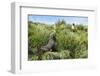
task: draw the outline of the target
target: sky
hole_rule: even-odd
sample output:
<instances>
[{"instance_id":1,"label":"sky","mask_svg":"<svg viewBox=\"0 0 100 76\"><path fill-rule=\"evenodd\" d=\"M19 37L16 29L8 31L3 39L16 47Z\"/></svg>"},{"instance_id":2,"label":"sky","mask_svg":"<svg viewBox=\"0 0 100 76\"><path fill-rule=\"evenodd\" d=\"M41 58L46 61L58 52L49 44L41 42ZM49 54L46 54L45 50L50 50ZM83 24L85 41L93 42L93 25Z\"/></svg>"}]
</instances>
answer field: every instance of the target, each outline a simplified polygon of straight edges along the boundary
<instances>
[{"instance_id":1,"label":"sky","mask_svg":"<svg viewBox=\"0 0 100 76\"><path fill-rule=\"evenodd\" d=\"M57 22L58 20L62 20L62 18L65 22L66 20L66 23L71 24L73 23L78 24L88 25L88 17L74 16L54 16L40 15L29 15L28 17L28 21L37 22L48 24L53 24Z\"/></svg>"}]
</instances>

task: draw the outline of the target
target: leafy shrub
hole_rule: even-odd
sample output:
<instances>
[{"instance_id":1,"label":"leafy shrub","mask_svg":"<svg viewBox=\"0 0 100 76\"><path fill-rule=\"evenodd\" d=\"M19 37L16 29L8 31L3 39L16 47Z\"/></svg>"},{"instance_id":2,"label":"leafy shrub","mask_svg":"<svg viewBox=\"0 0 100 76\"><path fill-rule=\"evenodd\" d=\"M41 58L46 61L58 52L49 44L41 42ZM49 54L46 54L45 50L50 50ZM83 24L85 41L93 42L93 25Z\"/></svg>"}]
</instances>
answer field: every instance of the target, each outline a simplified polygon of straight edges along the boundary
<instances>
[{"instance_id":1,"label":"leafy shrub","mask_svg":"<svg viewBox=\"0 0 100 76\"><path fill-rule=\"evenodd\" d=\"M70 52L67 50L62 50L59 52L47 52L42 55L42 59L45 60L60 59L68 59L70 56Z\"/></svg>"},{"instance_id":2,"label":"leafy shrub","mask_svg":"<svg viewBox=\"0 0 100 76\"><path fill-rule=\"evenodd\" d=\"M87 26L81 25L76 25L77 31L75 32L74 33L71 29L71 24L66 24L63 20L61 21L57 21L59 22L53 25L48 25L40 23L29 22L28 31L28 47L32 49L32 51L34 54L28 58L32 59L30 60L38 60L38 56L34 53L37 52L37 49L41 47L42 46L46 45L47 43L51 32L56 31L57 47L58 51L54 52L47 52L45 53L41 56L43 60L61 59L70 59L74 58L72 59L79 58L87 58L88 56L88 39Z\"/></svg>"}]
</instances>

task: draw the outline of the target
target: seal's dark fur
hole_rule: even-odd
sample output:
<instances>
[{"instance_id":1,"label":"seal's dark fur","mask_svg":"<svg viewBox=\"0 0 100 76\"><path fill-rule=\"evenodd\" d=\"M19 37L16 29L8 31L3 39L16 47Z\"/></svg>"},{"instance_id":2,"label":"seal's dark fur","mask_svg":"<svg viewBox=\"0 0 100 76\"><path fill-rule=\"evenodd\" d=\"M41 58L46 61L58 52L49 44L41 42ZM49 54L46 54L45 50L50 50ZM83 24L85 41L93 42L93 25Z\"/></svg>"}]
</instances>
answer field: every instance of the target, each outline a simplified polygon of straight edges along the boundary
<instances>
[{"instance_id":1,"label":"seal's dark fur","mask_svg":"<svg viewBox=\"0 0 100 76\"><path fill-rule=\"evenodd\" d=\"M47 44L48 45L43 46L38 49L39 60L41 60L41 56L44 52L51 51L57 51L57 47L56 38L56 33L52 33L49 38L49 40Z\"/></svg>"}]
</instances>

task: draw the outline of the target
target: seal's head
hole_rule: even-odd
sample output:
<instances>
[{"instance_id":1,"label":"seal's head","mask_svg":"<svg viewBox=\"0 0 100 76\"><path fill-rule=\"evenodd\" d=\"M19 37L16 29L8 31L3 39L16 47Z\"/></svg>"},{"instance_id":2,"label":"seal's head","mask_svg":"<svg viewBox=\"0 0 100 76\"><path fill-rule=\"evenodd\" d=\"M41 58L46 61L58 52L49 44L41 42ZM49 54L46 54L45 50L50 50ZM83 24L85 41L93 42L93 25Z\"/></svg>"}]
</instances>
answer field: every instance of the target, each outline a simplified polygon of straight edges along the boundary
<instances>
[{"instance_id":1,"label":"seal's head","mask_svg":"<svg viewBox=\"0 0 100 76\"><path fill-rule=\"evenodd\" d=\"M50 35L49 39L52 39L56 41L56 32L52 32Z\"/></svg>"}]
</instances>

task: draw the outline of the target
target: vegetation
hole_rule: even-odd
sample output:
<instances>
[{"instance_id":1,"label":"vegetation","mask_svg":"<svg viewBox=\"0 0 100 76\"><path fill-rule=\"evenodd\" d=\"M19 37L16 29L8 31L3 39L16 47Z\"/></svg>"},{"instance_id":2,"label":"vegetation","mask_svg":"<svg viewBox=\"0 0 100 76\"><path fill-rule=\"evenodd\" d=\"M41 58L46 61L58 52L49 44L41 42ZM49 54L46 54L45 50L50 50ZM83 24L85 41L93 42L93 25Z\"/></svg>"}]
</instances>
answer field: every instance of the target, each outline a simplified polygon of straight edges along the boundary
<instances>
[{"instance_id":1,"label":"vegetation","mask_svg":"<svg viewBox=\"0 0 100 76\"><path fill-rule=\"evenodd\" d=\"M88 56L88 34L87 29L88 31L87 25L81 25L83 24L77 25L75 26L75 30L74 32L71 28L72 25L71 24L67 24L64 20L60 21L59 21L52 25L35 22L28 22L28 60L38 60L38 48L47 44L50 34L51 33L55 31L56 31L57 47L58 50L55 52L50 51L43 53L41 57L43 61L44 60L48 60L61 59L70 59L83 58L87 58Z\"/></svg>"}]
</instances>

